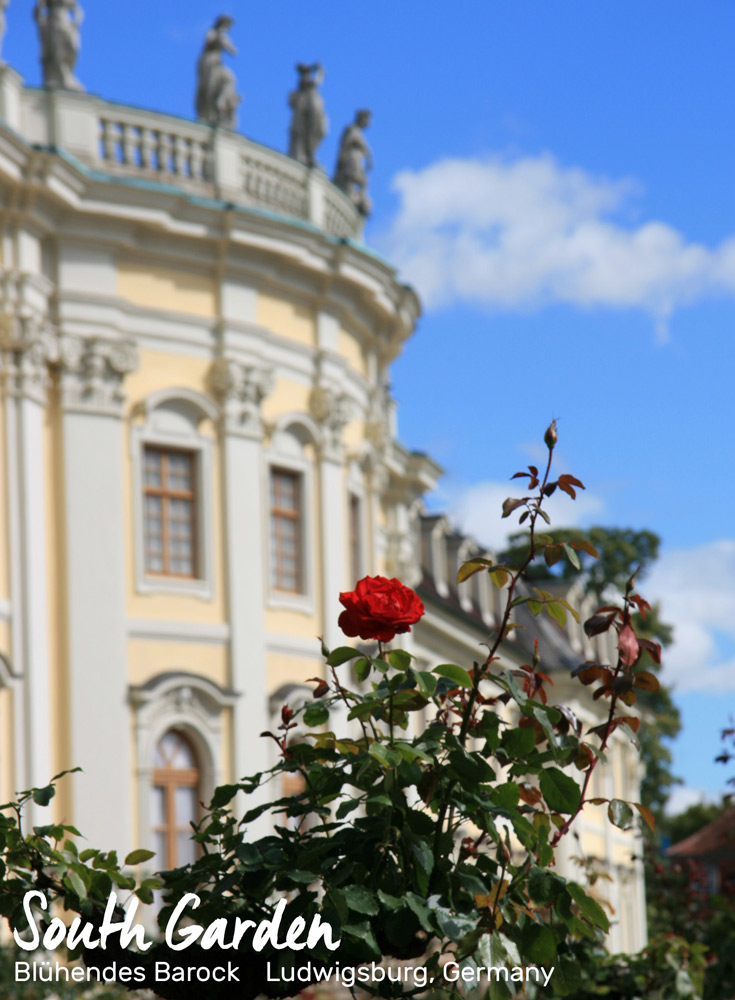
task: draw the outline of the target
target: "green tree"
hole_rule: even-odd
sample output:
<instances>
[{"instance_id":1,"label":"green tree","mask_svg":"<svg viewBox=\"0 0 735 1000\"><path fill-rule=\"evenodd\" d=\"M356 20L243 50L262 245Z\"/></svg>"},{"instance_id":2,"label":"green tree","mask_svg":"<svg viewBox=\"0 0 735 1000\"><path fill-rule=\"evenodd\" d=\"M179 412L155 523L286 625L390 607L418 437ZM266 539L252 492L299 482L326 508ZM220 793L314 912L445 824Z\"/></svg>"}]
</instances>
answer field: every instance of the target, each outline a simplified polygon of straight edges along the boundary
<instances>
[{"instance_id":1,"label":"green tree","mask_svg":"<svg viewBox=\"0 0 735 1000\"><path fill-rule=\"evenodd\" d=\"M526 578L540 582L562 579L571 583L577 581L600 603L606 602L612 592L618 595L624 593L627 582L635 572L638 581L644 578L658 557L661 538L652 531L597 526L585 531L578 529L553 529L554 543L574 544L588 538L600 556L597 560L582 550L578 550L577 564L568 559L561 559L550 566L545 560L536 560L529 568ZM664 808L673 787L682 781L671 772L673 760L668 742L676 738L681 728L680 714L667 687L661 686L657 690L641 692L640 706L649 716L648 725L641 731L640 738L644 776L641 789L641 800L652 810L659 824L664 818ZM642 637L654 640L666 647L673 641L673 627L661 619L659 606L655 604L644 615L639 612L632 617L636 630ZM510 536L509 545L498 557L503 561L514 566L527 547L529 534L524 531ZM647 669L658 672L659 666L646 654Z\"/></svg>"}]
</instances>

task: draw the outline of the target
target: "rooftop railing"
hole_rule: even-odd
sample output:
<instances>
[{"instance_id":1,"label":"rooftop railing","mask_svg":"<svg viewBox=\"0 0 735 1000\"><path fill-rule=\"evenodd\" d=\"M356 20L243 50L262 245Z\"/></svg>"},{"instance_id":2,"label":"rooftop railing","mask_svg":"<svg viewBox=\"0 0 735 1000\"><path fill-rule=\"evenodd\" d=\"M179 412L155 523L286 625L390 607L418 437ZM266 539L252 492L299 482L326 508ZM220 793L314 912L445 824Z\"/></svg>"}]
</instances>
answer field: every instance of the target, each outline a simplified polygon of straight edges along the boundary
<instances>
[{"instance_id":1,"label":"rooftop railing","mask_svg":"<svg viewBox=\"0 0 735 1000\"><path fill-rule=\"evenodd\" d=\"M8 66L0 67L0 116L30 144L63 149L88 167L115 177L136 178L178 187L184 191L266 211L285 217L310 223L331 236L359 239L365 221L349 197L332 183L320 168L309 168L286 155L252 141L235 132L170 115L109 102L85 93L24 87L19 76Z\"/></svg>"}]
</instances>

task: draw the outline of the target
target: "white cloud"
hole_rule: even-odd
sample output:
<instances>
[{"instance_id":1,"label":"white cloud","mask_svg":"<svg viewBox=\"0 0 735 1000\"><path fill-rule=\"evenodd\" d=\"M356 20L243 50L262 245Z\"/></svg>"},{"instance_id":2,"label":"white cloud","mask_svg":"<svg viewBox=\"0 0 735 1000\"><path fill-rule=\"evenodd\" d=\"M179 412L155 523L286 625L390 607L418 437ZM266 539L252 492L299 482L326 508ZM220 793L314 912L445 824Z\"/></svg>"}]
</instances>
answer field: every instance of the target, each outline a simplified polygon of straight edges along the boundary
<instances>
[{"instance_id":1,"label":"white cloud","mask_svg":"<svg viewBox=\"0 0 735 1000\"><path fill-rule=\"evenodd\" d=\"M715 803L720 801L721 795L713 794L705 789L686 786L678 786L671 793L666 803L665 813L670 816L675 816L684 811L693 805Z\"/></svg>"},{"instance_id":2,"label":"white cloud","mask_svg":"<svg viewBox=\"0 0 735 1000\"><path fill-rule=\"evenodd\" d=\"M448 491L445 496L448 513L461 530L492 550L502 549L509 535L524 528L518 524L520 509L505 519L501 518L503 500L512 496L523 495L517 482L484 481L462 488ZM578 492L576 502L558 491L543 504L554 526L573 527L583 523L589 524L603 508L602 500L585 492Z\"/></svg>"},{"instance_id":3,"label":"white cloud","mask_svg":"<svg viewBox=\"0 0 735 1000\"><path fill-rule=\"evenodd\" d=\"M549 154L520 159L444 159L418 171L402 170L392 183L402 202L385 241L386 249L402 270L402 275L417 288L429 308L461 301L498 308L525 308L556 302L582 307L637 307L654 314L661 330L675 307L711 295L735 293L735 236L712 249L691 242L665 222L652 221L633 227L620 221L637 186L630 181L614 181L589 174L582 169L563 167Z\"/></svg>"},{"instance_id":4,"label":"white cloud","mask_svg":"<svg viewBox=\"0 0 735 1000\"><path fill-rule=\"evenodd\" d=\"M696 547L675 550L662 556L641 588L645 596L660 601L663 619L672 623L675 629L675 643L665 651L663 675L666 682L674 685L677 692L703 691L716 692L735 692L735 540L721 540Z\"/></svg>"}]
</instances>

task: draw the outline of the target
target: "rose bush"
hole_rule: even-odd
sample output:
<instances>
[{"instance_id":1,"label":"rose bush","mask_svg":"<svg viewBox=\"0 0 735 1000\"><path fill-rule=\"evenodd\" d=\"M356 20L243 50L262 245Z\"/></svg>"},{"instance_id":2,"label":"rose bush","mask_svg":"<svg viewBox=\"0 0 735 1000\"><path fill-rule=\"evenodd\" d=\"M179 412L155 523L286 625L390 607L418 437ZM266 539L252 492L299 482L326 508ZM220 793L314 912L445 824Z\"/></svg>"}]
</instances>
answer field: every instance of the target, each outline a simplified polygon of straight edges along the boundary
<instances>
[{"instance_id":1,"label":"rose bush","mask_svg":"<svg viewBox=\"0 0 735 1000\"><path fill-rule=\"evenodd\" d=\"M346 610L341 613L337 624L348 637L359 637L364 640L374 639L383 642L390 642L398 633L406 633L424 614L424 605L415 593L395 578L389 579L382 576L371 577L367 576L358 582L354 591L341 593L339 600Z\"/></svg>"}]
</instances>

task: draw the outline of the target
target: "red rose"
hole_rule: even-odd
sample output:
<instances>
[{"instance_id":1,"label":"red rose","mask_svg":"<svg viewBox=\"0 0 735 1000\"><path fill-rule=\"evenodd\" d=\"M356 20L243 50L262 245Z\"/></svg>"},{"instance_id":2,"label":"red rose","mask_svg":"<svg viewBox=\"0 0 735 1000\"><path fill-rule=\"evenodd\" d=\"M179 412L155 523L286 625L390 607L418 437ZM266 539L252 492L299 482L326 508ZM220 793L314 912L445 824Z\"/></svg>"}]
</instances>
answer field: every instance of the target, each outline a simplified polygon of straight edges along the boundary
<instances>
[{"instance_id":1,"label":"red rose","mask_svg":"<svg viewBox=\"0 0 735 1000\"><path fill-rule=\"evenodd\" d=\"M341 613L338 623L343 632L350 637L358 636L364 640L375 639L384 642L392 640L397 633L406 633L423 615L425 611L423 603L411 589L406 587L398 580L378 576L364 578L358 582L354 591L340 593L340 603L347 609Z\"/></svg>"}]
</instances>

